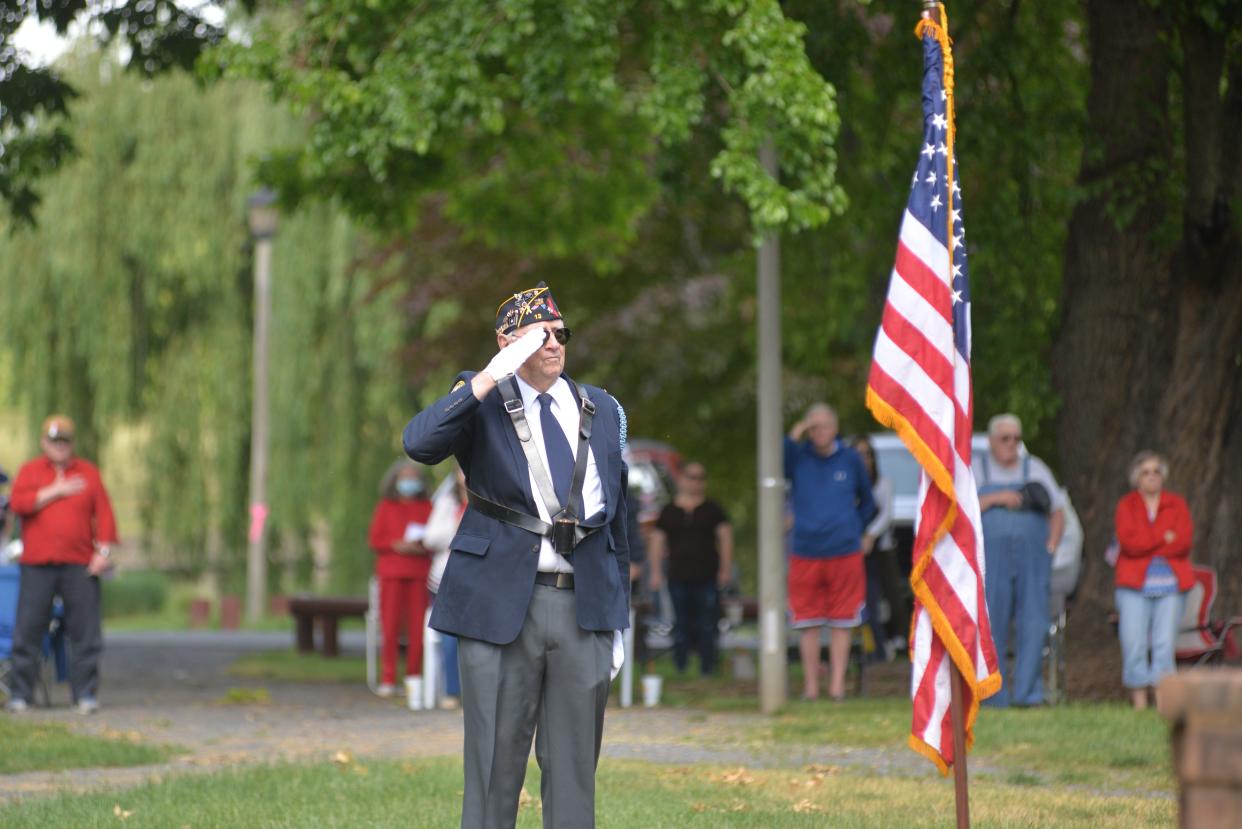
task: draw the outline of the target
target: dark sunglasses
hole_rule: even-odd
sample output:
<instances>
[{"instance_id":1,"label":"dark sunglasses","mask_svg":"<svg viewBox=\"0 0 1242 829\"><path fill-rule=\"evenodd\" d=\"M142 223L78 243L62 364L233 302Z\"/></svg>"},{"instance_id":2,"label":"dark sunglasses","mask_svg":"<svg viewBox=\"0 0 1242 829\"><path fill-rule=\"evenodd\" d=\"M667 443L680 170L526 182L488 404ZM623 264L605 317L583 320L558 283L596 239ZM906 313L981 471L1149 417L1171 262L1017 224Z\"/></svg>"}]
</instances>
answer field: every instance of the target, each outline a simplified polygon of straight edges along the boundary
<instances>
[{"instance_id":1,"label":"dark sunglasses","mask_svg":"<svg viewBox=\"0 0 1242 829\"><path fill-rule=\"evenodd\" d=\"M1017 442L1021 441L1021 435L1006 434L997 436L998 442L1006 443L1011 442Z\"/></svg>"},{"instance_id":2,"label":"dark sunglasses","mask_svg":"<svg viewBox=\"0 0 1242 829\"><path fill-rule=\"evenodd\" d=\"M74 441L71 437L63 436L58 436L56 437L50 437L49 440L50 442L60 444L70 444Z\"/></svg>"},{"instance_id":3,"label":"dark sunglasses","mask_svg":"<svg viewBox=\"0 0 1242 829\"><path fill-rule=\"evenodd\" d=\"M551 333L559 344L564 345L568 343L572 335L572 331L567 327L552 329Z\"/></svg>"}]
</instances>

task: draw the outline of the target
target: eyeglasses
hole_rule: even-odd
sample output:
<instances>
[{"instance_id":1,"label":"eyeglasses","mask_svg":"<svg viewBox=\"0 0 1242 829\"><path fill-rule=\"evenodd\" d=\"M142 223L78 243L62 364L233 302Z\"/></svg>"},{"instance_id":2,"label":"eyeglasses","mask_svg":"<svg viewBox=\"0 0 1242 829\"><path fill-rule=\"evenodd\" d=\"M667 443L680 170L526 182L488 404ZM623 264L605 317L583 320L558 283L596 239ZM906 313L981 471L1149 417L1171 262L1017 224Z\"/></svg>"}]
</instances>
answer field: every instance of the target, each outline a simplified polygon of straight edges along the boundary
<instances>
[{"instance_id":1,"label":"eyeglasses","mask_svg":"<svg viewBox=\"0 0 1242 829\"><path fill-rule=\"evenodd\" d=\"M63 436L59 436L55 437L50 437L49 441L56 444L60 444L67 445L72 444L73 440L71 437Z\"/></svg>"},{"instance_id":2,"label":"eyeglasses","mask_svg":"<svg viewBox=\"0 0 1242 829\"><path fill-rule=\"evenodd\" d=\"M1021 440L1021 436L1016 434L1005 434L996 436L996 440L1001 443L1019 442Z\"/></svg>"}]
</instances>

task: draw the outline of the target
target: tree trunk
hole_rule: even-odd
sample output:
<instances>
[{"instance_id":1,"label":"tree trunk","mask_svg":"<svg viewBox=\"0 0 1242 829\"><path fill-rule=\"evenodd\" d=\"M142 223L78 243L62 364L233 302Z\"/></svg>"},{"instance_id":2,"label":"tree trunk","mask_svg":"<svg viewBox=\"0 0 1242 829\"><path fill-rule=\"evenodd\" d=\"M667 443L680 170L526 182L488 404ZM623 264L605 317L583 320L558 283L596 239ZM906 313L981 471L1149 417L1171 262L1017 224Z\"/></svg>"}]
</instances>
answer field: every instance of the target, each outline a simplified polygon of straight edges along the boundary
<instances>
[{"instance_id":1,"label":"tree trunk","mask_svg":"<svg viewBox=\"0 0 1242 829\"><path fill-rule=\"evenodd\" d=\"M1242 121L1242 60L1226 53L1226 26L1215 32L1192 18L1182 19L1140 0L1089 0L1091 72L1086 149L1079 181L1085 195L1072 216L1066 249L1063 322L1054 351L1054 380L1063 400L1057 433L1064 477L1085 526L1083 595L1090 601L1111 605L1112 573L1101 557L1113 534L1113 509L1126 490L1129 461L1142 448L1159 450L1170 459L1169 489L1187 496L1196 523L1193 560L1216 566L1221 577L1220 610L1242 597L1242 569L1228 566L1242 557L1231 541L1242 536L1242 513L1235 502L1242 482L1242 394L1242 240L1230 209L1239 173L1237 131Z\"/></svg>"}]
</instances>

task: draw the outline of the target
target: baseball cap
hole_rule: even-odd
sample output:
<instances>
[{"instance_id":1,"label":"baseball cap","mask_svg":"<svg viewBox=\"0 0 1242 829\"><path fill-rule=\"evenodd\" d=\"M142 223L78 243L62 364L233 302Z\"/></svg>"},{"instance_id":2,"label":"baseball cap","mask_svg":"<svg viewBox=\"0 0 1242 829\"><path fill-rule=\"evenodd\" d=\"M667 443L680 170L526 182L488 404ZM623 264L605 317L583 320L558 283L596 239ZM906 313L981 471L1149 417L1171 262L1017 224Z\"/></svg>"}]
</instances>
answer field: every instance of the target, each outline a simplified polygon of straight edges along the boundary
<instances>
[{"instance_id":1,"label":"baseball cap","mask_svg":"<svg viewBox=\"0 0 1242 829\"><path fill-rule=\"evenodd\" d=\"M66 415L55 414L46 418L43 423L40 435L50 439L72 439L74 435L74 422Z\"/></svg>"}]
</instances>

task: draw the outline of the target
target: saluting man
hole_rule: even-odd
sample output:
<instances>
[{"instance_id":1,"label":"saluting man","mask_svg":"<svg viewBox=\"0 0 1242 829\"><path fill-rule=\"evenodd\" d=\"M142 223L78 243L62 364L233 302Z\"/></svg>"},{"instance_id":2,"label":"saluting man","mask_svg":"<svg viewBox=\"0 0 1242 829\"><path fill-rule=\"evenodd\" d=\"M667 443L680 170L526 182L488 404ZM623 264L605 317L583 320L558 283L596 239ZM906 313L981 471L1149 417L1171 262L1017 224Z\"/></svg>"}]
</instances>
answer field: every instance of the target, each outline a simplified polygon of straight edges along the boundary
<instances>
[{"instance_id":1,"label":"saluting man","mask_svg":"<svg viewBox=\"0 0 1242 829\"><path fill-rule=\"evenodd\" d=\"M544 282L503 301L496 313L497 354L482 372L461 372L451 392L417 415L404 430L404 449L412 459L433 465L453 454L465 474L469 503L456 534L431 618L431 627L458 637L465 730L462 829L514 827L533 736L541 772L543 827L593 828L595 776L609 685L622 661L621 630L628 625L629 583L625 465L622 460L624 412L605 390L572 381L563 372L571 333Z\"/></svg>"}]
</instances>

